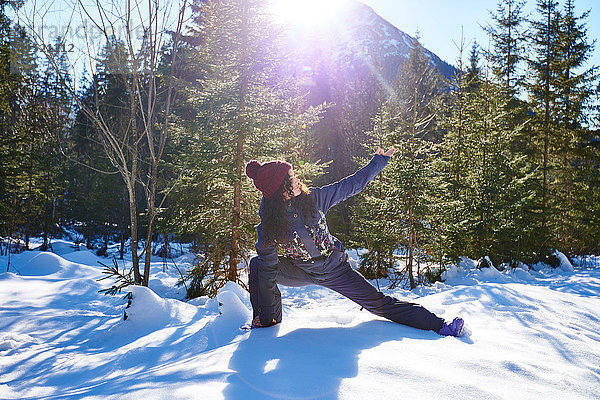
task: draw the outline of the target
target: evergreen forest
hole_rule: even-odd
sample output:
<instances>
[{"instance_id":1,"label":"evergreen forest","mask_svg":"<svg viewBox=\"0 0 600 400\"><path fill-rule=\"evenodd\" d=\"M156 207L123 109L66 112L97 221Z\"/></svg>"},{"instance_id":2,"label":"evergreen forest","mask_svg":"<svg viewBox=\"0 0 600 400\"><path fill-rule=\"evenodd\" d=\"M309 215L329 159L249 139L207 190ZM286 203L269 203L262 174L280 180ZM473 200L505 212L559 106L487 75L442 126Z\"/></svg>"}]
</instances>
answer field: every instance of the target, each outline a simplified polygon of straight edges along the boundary
<instances>
[{"instance_id":1,"label":"evergreen forest","mask_svg":"<svg viewBox=\"0 0 600 400\"><path fill-rule=\"evenodd\" d=\"M589 62L596 42L587 35L588 13L576 14L574 0L535 0L535 13L524 15L525 0L498 1L485 26L490 45L458 44L452 73L440 74L416 37L405 60L390 79L379 62L351 64L341 53L325 52L307 68L299 70L297 54L289 50L285 27L275 23L264 0L191 0L185 3L171 30L147 29L139 43L106 29L98 40L101 48L83 75L75 81L63 37L44 45L14 16L23 4L0 0L0 231L2 255L31 249L31 238L41 238L43 250L52 246L52 239L67 236L104 256L117 243L121 257L132 257L131 276L112 270L119 280L148 286L151 255L170 258L171 243L189 243L197 255L195 267L182 276L189 298L213 294L229 280L244 285L245 269L254 250L260 194L243 172L247 161L281 159L292 164L297 175L310 187L329 184L351 174L368 162L377 147L398 149L383 172L358 195L332 209L327 216L330 231L349 248L361 249L360 269L368 278L387 276L395 284L411 287L438 279L443 268L466 257L504 269L539 262L555 263L555 250L570 256L600 254L600 70Z\"/></svg>"}]
</instances>

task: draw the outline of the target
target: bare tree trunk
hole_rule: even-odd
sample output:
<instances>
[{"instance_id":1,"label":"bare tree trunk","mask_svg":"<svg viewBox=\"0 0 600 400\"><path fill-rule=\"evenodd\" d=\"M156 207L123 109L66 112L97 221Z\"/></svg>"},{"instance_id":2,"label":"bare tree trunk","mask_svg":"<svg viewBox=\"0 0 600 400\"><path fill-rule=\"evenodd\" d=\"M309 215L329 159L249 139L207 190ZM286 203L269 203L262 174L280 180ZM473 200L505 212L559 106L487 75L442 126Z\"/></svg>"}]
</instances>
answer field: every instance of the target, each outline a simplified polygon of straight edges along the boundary
<instances>
[{"instance_id":1,"label":"bare tree trunk","mask_svg":"<svg viewBox=\"0 0 600 400\"><path fill-rule=\"evenodd\" d=\"M131 244L132 266L134 274L134 281L138 284L142 284L142 278L140 274L139 264L138 245L137 206L136 208L135 178L134 172L137 175L137 161L134 161L132 167L131 175L127 177L124 177L129 197L129 205L131 228ZM137 147L135 151L137 152Z\"/></svg>"},{"instance_id":2,"label":"bare tree trunk","mask_svg":"<svg viewBox=\"0 0 600 400\"><path fill-rule=\"evenodd\" d=\"M134 276L134 280L137 284L141 284L142 281L139 269L138 243L137 230L137 211L135 207L135 195L129 198L130 206L131 233L131 245L132 261Z\"/></svg>"},{"instance_id":3,"label":"bare tree trunk","mask_svg":"<svg viewBox=\"0 0 600 400\"><path fill-rule=\"evenodd\" d=\"M544 122L543 127L544 131L543 169L542 205L542 226L546 228L548 212L547 210L548 172L549 137L550 111L550 78L551 40L550 29L552 21L552 16L549 11L547 16L546 57L545 83Z\"/></svg>"},{"instance_id":4,"label":"bare tree trunk","mask_svg":"<svg viewBox=\"0 0 600 400\"><path fill-rule=\"evenodd\" d=\"M407 266L408 270L410 284L410 288L413 289L415 288L415 284L413 270L414 246L414 228L412 204L413 200L413 193L412 188L409 192L409 253L409 257Z\"/></svg>"},{"instance_id":5,"label":"bare tree trunk","mask_svg":"<svg viewBox=\"0 0 600 400\"><path fill-rule=\"evenodd\" d=\"M455 174L455 178L457 193L454 195L459 195L461 176L461 167L460 163L462 146L463 120L464 105L463 100L464 95L463 90L463 67L462 58L464 47L464 40L461 28L461 44L459 48L458 68L459 68L458 78L457 99L458 115L457 138L457 159L459 164L456 167Z\"/></svg>"},{"instance_id":6,"label":"bare tree trunk","mask_svg":"<svg viewBox=\"0 0 600 400\"><path fill-rule=\"evenodd\" d=\"M149 183L149 190L147 204L148 202L148 221L147 234L145 246L145 258L144 271L142 283L143 286L148 286L150 272L152 251L152 246L153 230L155 215L156 182L157 178L157 162L153 162L150 182Z\"/></svg>"},{"instance_id":7,"label":"bare tree trunk","mask_svg":"<svg viewBox=\"0 0 600 400\"><path fill-rule=\"evenodd\" d=\"M511 89L510 81L511 75L510 65L511 61L512 45L512 1L509 1L508 4L508 33L507 56L507 65L506 72L507 70L506 83L506 89L507 93L511 93L510 89Z\"/></svg>"},{"instance_id":8,"label":"bare tree trunk","mask_svg":"<svg viewBox=\"0 0 600 400\"><path fill-rule=\"evenodd\" d=\"M483 241L481 248L487 252L488 240L488 217L485 211L489 198L489 189L488 184L489 184L487 167L488 163L487 160L488 154L487 150L488 130L488 123L486 117L484 117L483 136L482 169L482 178L483 180L482 185L480 211L480 216L483 229ZM486 100L486 114L489 113L489 105ZM486 90L487 92L487 85Z\"/></svg>"},{"instance_id":9,"label":"bare tree trunk","mask_svg":"<svg viewBox=\"0 0 600 400\"><path fill-rule=\"evenodd\" d=\"M10 267L11 249L10 250L11 244L11 237L9 234L8 241L8 252L7 254L8 258L7 267L7 271L5 272L9 272Z\"/></svg>"},{"instance_id":10,"label":"bare tree trunk","mask_svg":"<svg viewBox=\"0 0 600 400\"><path fill-rule=\"evenodd\" d=\"M408 205L409 221L409 257L408 268L410 284L410 288L413 289L416 287L414 278L413 267L415 239L415 231L413 210L414 204L413 191L415 184L414 170L415 168L415 139L418 120L418 112L417 108L418 96L418 89L415 85L413 93L413 117L411 129L410 151L411 163L411 174L413 174L411 178L411 187L409 191L409 201Z\"/></svg>"},{"instance_id":11,"label":"bare tree trunk","mask_svg":"<svg viewBox=\"0 0 600 400\"><path fill-rule=\"evenodd\" d=\"M178 52L178 47L184 19L184 13L187 3L184 2L178 16L177 28L174 33L170 75L168 79L167 95L164 113L164 118L160 132L157 149L155 149L154 136L154 126L156 114L157 89L156 84L155 77L157 58L159 51L158 37L154 37L153 34L158 36L160 34L156 26L154 30L150 29L150 82L147 99L147 113L144 119L146 125L145 130L152 163L150 176L147 184L148 194L147 202L148 208L148 230L145 251L145 262L142 286L148 286L152 251L152 241L154 222L156 215L156 194L158 178L158 166L165 149L169 132L169 123L171 108L175 101L173 77L176 75L176 64ZM162 200L164 203L166 193Z\"/></svg>"},{"instance_id":12,"label":"bare tree trunk","mask_svg":"<svg viewBox=\"0 0 600 400\"><path fill-rule=\"evenodd\" d=\"M138 249L138 219L136 191L135 188L138 171L138 149L136 112L137 108L136 103L135 92L130 89L130 125L131 135L133 138L132 149L129 153L131 157L131 171L127 171L127 162L125 164L121 174L125 182L127 190L129 202L130 219L131 241L132 268L134 275L134 282L139 285L142 284L142 277L140 273Z\"/></svg>"},{"instance_id":13,"label":"bare tree trunk","mask_svg":"<svg viewBox=\"0 0 600 400\"><path fill-rule=\"evenodd\" d=\"M240 132L237 143L236 150L236 177L240 177L234 184L234 194L233 217L232 236L228 274L228 280L233 281L237 281L237 268L239 253L239 230L241 219L240 220L241 210L241 187L242 165L244 135Z\"/></svg>"},{"instance_id":14,"label":"bare tree trunk","mask_svg":"<svg viewBox=\"0 0 600 400\"><path fill-rule=\"evenodd\" d=\"M244 114L246 106L246 99L248 87L248 66L243 64L240 81L239 115L238 120L238 133L235 156L236 180L234 184L233 202L232 233L228 272L227 279L231 281L237 281L237 267L239 255L239 233L241 222L241 185L243 162L243 156L245 136L244 128L245 119ZM242 48L247 49L248 32L247 29L248 11L246 1L242 1L242 30L241 34L242 40ZM243 59L246 61L247 57Z\"/></svg>"},{"instance_id":15,"label":"bare tree trunk","mask_svg":"<svg viewBox=\"0 0 600 400\"><path fill-rule=\"evenodd\" d=\"M25 231L26 238L25 239L26 245L27 250L29 247L30 237L31 223L26 220L32 218L31 206L33 186L33 181L31 168L29 168L28 175L27 203L26 210ZM30 156L33 151L33 147L31 144L30 149ZM13 202L17 199L13 198Z\"/></svg>"},{"instance_id":16,"label":"bare tree trunk","mask_svg":"<svg viewBox=\"0 0 600 400\"><path fill-rule=\"evenodd\" d=\"M125 233L126 227L126 218L121 212L120 215L120 249L119 251L120 255L120 259L123 260L124 256ZM122 195L123 206L127 196L127 191L125 187Z\"/></svg>"}]
</instances>

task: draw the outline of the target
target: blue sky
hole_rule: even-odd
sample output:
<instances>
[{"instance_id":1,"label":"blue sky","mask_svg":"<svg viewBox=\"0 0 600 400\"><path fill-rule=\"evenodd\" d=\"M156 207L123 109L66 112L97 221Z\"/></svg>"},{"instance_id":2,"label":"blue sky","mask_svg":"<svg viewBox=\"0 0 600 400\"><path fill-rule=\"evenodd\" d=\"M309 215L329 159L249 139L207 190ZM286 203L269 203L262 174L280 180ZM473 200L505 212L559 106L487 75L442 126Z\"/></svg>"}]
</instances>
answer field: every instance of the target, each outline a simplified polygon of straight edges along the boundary
<instances>
[{"instance_id":1,"label":"blue sky","mask_svg":"<svg viewBox=\"0 0 600 400\"><path fill-rule=\"evenodd\" d=\"M497 8L497 0L385 0L359 0L371 7L382 17L404 32L413 36L419 31L422 44L445 61L455 65L459 53L455 44L460 44L462 29L467 52L464 58L468 56L472 41L476 40L483 47L487 47L489 41L480 26L490 23L489 11ZM589 40L600 39L600 0L575 0L577 15L590 8L591 12L587 20L588 36ZM600 40L596 45L590 65L600 65ZM526 13L534 13L536 0L528 0L526 7Z\"/></svg>"}]
</instances>

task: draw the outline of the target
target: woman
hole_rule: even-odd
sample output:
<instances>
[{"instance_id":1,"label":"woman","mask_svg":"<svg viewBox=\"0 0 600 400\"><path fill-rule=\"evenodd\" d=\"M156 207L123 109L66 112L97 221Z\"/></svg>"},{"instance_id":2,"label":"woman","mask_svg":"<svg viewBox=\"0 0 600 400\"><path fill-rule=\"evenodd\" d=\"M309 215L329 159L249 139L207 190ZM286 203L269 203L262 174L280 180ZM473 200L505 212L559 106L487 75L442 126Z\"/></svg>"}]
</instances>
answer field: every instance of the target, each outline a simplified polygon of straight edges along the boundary
<instances>
[{"instance_id":1,"label":"woman","mask_svg":"<svg viewBox=\"0 0 600 400\"><path fill-rule=\"evenodd\" d=\"M296 176L290 164L282 161L273 161L262 164L253 160L246 165L246 173L263 195L259 213L262 222L257 226L258 238L256 245L257 256L251 259L249 284L253 315L252 325L256 327L267 327L282 321L281 296L277 283L290 286L320 285L331 289L352 300L371 312L398 323L421 329L434 331L442 335L461 336L464 322L461 318L456 318L449 324L418 304L401 301L380 292L349 265L344 248L338 239L330 234L326 222L325 215L332 206L360 192L387 164L396 149L392 148L385 152L378 147L376 153L368 164L353 175L327 186L308 189ZM278 256L277 247L283 252L284 256Z\"/></svg>"}]
</instances>

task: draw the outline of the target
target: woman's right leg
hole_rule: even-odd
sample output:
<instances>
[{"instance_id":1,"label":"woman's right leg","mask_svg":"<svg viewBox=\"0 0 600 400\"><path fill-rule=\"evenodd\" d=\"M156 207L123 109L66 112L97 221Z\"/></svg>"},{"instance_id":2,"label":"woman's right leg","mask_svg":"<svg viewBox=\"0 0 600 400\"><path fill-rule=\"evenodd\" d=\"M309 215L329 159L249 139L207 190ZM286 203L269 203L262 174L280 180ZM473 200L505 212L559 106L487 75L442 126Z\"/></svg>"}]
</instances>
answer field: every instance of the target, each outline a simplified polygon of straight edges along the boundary
<instances>
[{"instance_id":1,"label":"woman's right leg","mask_svg":"<svg viewBox=\"0 0 600 400\"><path fill-rule=\"evenodd\" d=\"M277 266L277 274L276 279L277 283L286 286L304 286L316 283L314 279L302 269L297 267L292 260L280 256ZM249 268L249 282L250 298L253 310L253 319L258 315L261 307L261 296L265 293L261 293L259 264L257 257L253 257L250 261ZM273 293L269 295L274 297L266 301L274 303L274 311L275 319L277 323L281 322L282 317L281 298L281 294L276 284Z\"/></svg>"}]
</instances>

